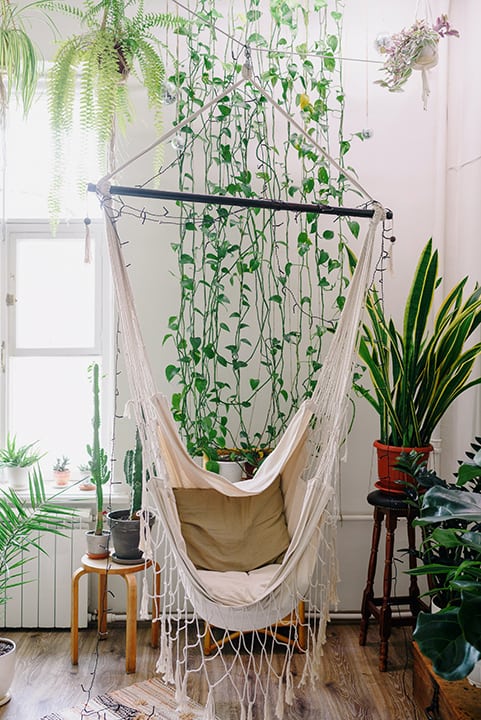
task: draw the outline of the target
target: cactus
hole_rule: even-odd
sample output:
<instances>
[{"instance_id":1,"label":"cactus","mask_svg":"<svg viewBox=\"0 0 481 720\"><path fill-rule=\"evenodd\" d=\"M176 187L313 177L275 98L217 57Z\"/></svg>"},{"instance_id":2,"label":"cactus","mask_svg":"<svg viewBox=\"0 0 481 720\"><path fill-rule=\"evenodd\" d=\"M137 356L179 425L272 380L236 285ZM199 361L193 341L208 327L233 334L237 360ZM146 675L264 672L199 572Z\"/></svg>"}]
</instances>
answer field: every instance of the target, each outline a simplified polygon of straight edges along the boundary
<instances>
[{"instance_id":1,"label":"cactus","mask_svg":"<svg viewBox=\"0 0 481 720\"><path fill-rule=\"evenodd\" d=\"M143 470L142 447L138 428L136 434L136 446L134 450L128 450L125 455L124 462L124 471L126 481L130 488L131 497L130 516L133 520L136 513L141 509L142 501L142 480Z\"/></svg>"},{"instance_id":2,"label":"cactus","mask_svg":"<svg viewBox=\"0 0 481 720\"><path fill-rule=\"evenodd\" d=\"M90 460L91 479L96 488L97 514L95 532L96 535L102 535L103 529L103 485L110 480L110 473L107 456L104 450L100 445L100 414L99 365L95 362L92 367L92 373L94 408L94 415L92 420L93 430L93 441L92 446L87 445L87 450Z\"/></svg>"}]
</instances>

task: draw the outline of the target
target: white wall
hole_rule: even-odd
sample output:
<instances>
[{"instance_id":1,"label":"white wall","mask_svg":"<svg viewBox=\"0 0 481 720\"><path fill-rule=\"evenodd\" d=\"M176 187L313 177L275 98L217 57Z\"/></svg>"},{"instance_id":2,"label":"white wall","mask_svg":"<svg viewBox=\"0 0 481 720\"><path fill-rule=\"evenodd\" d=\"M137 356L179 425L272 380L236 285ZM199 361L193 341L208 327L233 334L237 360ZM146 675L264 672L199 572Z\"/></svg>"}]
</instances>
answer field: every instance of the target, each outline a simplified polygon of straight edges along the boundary
<instances>
[{"instance_id":1,"label":"white wall","mask_svg":"<svg viewBox=\"0 0 481 720\"><path fill-rule=\"evenodd\" d=\"M481 8L477 0L452 0L450 11L454 25L461 31L461 39L440 40L440 65L430 73L431 95L427 112L422 109L420 75L413 76L402 93L390 93L373 82L379 77L379 55L373 45L378 34L398 31L414 22L417 0L346 0L343 56L350 59L344 65L346 97L345 134L368 128L373 132L372 139L354 143L348 158L363 185L372 196L393 210L395 241L393 267L385 273L384 287L387 309L399 318L419 252L431 235L440 249L448 288L465 272L479 277L481 266L481 244L477 236L477 200L479 196L481 143L479 128L481 101L475 78L477 63L477 32L481 19ZM377 435L377 419L366 403L358 402L353 429L348 442L346 462L342 466L341 504L343 519L340 529L341 610L359 610L371 532L371 510L365 499L375 480L372 444ZM175 313L178 290L170 272L172 258L163 231L146 230L139 250L132 248L132 274L138 293L138 305L160 390L170 392L161 369L170 363L169 350L160 346L168 315ZM443 468L450 473L475 431L481 433L480 394L473 392L463 408L450 414L442 428ZM124 151L128 155L149 144L152 138L147 115L141 110L134 126L130 128ZM133 428L121 421L118 426L119 449L116 457L123 457L124 448L133 444ZM147 165L123 174L122 183L131 184L148 175ZM433 18L448 10L449 0L431 0ZM42 49L49 55L49 43L46 28L40 28ZM123 375L120 380L119 409L127 397ZM139 233L138 225L133 224L131 233ZM445 174L445 157L450 171ZM64 18L58 26L66 27Z\"/></svg>"}]
</instances>

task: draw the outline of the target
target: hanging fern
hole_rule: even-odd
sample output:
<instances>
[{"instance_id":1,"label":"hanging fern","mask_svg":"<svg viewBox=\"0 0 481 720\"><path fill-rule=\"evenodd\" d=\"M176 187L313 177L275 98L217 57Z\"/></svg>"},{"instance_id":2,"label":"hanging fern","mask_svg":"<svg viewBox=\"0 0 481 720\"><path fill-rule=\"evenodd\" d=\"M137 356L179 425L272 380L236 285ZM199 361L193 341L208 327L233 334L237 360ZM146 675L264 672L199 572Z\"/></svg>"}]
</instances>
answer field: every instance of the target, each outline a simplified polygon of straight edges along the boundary
<instances>
[{"instance_id":1,"label":"hanging fern","mask_svg":"<svg viewBox=\"0 0 481 720\"><path fill-rule=\"evenodd\" d=\"M60 46L49 74L48 93L52 127L55 140L54 182L51 191L51 211L57 215L65 143L73 123L77 76L79 80L80 106L79 122L82 130L95 133L99 141L100 159L103 164L106 149L115 147L116 129L123 130L132 119L132 113L126 80L131 76L136 77L146 90L149 105L153 112L155 128L160 134L162 121L162 106L165 70L161 52L166 50L165 45L151 32L156 28L171 28L176 32L186 32L189 26L186 21L168 13L145 13L143 0L102 0L96 3L86 0L84 9L48 0L43 7L76 17L87 28L84 33L74 35L63 42ZM127 16L127 9L134 10L132 18ZM108 165L110 170L114 161L112 157Z\"/></svg>"}]
</instances>

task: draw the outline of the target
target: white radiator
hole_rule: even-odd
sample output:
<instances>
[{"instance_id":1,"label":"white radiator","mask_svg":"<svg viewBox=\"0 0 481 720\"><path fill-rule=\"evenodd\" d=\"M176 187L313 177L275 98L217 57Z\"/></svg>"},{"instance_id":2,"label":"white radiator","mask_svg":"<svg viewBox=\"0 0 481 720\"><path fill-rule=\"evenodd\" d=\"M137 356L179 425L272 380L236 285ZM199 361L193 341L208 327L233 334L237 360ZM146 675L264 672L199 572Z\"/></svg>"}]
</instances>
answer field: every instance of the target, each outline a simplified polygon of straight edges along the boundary
<instances>
[{"instance_id":1,"label":"white radiator","mask_svg":"<svg viewBox=\"0 0 481 720\"><path fill-rule=\"evenodd\" d=\"M90 511L82 509L69 528L63 531L63 536L44 534L38 537L40 545L47 554L34 550L30 554L30 558L22 569L24 579L30 581L18 587L11 588L8 592L9 599L5 605L0 605L0 628L70 628L71 580L72 574L80 565L80 560L86 549L85 531L89 529ZM88 584L86 580L79 583L79 627L87 627L88 619Z\"/></svg>"}]
</instances>

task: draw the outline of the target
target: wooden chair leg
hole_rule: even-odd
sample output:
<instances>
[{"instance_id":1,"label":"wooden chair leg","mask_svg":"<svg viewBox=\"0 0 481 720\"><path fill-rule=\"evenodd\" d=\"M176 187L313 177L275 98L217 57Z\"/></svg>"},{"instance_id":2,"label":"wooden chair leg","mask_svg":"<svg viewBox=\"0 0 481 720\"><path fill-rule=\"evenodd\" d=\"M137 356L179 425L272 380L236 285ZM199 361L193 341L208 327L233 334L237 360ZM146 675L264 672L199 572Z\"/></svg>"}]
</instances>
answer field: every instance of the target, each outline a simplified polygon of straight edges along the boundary
<instances>
[{"instance_id":1,"label":"wooden chair leg","mask_svg":"<svg viewBox=\"0 0 481 720\"><path fill-rule=\"evenodd\" d=\"M210 625L205 621L204 634L203 644L204 654L207 656L211 654L214 645L213 641L213 637L211 632Z\"/></svg>"},{"instance_id":2,"label":"wooden chair leg","mask_svg":"<svg viewBox=\"0 0 481 720\"><path fill-rule=\"evenodd\" d=\"M307 628L305 622L305 602L301 601L298 606L297 639L298 637L297 643L299 651L305 652L307 648Z\"/></svg>"}]
</instances>

